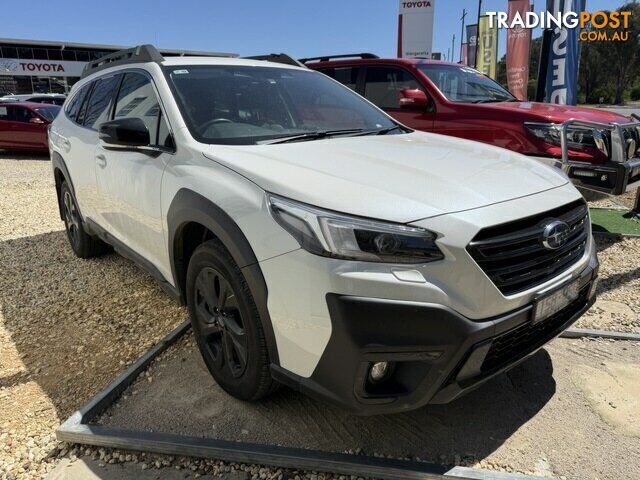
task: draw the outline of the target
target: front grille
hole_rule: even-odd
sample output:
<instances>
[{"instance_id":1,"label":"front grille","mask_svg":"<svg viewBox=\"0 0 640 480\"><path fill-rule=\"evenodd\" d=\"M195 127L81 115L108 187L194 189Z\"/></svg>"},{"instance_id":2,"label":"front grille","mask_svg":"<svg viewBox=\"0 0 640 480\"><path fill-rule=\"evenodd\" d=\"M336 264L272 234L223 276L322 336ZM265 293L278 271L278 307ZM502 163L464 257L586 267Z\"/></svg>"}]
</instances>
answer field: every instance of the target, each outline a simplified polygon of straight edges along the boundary
<instances>
[{"instance_id":1,"label":"front grille","mask_svg":"<svg viewBox=\"0 0 640 480\"><path fill-rule=\"evenodd\" d=\"M579 297L566 307L550 317L538 323L534 324L527 322L495 338L481 366L481 374L487 375L501 368L526 355L550 340L565 323L581 308L586 304L589 289L587 285L580 293Z\"/></svg>"},{"instance_id":2,"label":"front grille","mask_svg":"<svg viewBox=\"0 0 640 480\"><path fill-rule=\"evenodd\" d=\"M537 286L555 277L577 262L584 255L588 237L588 208L582 199L567 205L534 216L481 230L467 247L468 252L497 287L505 295L511 295ZM549 221L555 219L562 220L570 226L570 236L563 246L556 250L546 250L541 242L542 233Z\"/></svg>"}]
</instances>

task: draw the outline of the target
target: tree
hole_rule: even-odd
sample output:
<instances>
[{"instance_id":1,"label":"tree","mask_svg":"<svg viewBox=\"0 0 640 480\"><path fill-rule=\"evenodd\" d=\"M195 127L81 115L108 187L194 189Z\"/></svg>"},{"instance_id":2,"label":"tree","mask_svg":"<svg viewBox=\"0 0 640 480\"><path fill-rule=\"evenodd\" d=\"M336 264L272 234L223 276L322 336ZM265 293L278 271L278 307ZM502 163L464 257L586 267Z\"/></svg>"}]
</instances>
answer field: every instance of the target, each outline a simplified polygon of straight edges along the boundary
<instances>
[{"instance_id":1,"label":"tree","mask_svg":"<svg viewBox=\"0 0 640 480\"><path fill-rule=\"evenodd\" d=\"M626 41L599 41L593 42L585 48L594 49L600 57L599 61L588 70L590 75L594 75L592 69L602 72L609 79L603 81L610 81L614 89L614 103L618 104L622 103L624 93L636 77L640 69L640 5L635 1L619 7L618 11L630 11L628 30L608 28L604 29L610 40L614 34L628 34Z\"/></svg>"}]
</instances>

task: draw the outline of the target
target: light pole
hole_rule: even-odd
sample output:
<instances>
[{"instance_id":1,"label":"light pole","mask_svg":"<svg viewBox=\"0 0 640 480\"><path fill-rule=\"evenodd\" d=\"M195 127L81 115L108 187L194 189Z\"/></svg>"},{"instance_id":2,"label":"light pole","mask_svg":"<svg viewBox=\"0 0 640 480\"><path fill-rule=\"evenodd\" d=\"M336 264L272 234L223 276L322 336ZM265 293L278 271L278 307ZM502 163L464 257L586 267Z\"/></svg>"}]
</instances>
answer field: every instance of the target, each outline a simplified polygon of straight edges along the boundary
<instances>
[{"instance_id":1,"label":"light pole","mask_svg":"<svg viewBox=\"0 0 640 480\"><path fill-rule=\"evenodd\" d=\"M463 52L464 34L465 22L465 18L467 14L466 9L463 9L463 11L461 19L461 34L460 41L461 45L460 52L460 62L462 62Z\"/></svg>"},{"instance_id":2,"label":"light pole","mask_svg":"<svg viewBox=\"0 0 640 480\"><path fill-rule=\"evenodd\" d=\"M480 22L479 24L481 14L482 0L479 0L478 4L477 25L476 45L475 46L475 63L473 67L476 68L477 66L478 51L480 32Z\"/></svg>"},{"instance_id":3,"label":"light pole","mask_svg":"<svg viewBox=\"0 0 640 480\"><path fill-rule=\"evenodd\" d=\"M453 62L454 61L455 43L455 34L453 34L452 39L451 56L449 61Z\"/></svg>"}]
</instances>

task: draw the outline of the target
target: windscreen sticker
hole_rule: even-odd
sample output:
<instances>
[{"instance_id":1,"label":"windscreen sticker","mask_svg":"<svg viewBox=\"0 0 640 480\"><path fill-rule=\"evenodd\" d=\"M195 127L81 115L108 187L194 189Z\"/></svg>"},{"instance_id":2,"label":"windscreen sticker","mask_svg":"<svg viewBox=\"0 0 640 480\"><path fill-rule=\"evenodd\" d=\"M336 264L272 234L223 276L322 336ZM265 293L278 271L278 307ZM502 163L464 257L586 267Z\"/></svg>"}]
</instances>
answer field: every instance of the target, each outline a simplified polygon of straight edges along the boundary
<instances>
[{"instance_id":1,"label":"windscreen sticker","mask_svg":"<svg viewBox=\"0 0 640 480\"><path fill-rule=\"evenodd\" d=\"M187 74L190 72L186 69L177 69L179 70L175 70L171 73L178 75L179 74Z\"/></svg>"}]
</instances>

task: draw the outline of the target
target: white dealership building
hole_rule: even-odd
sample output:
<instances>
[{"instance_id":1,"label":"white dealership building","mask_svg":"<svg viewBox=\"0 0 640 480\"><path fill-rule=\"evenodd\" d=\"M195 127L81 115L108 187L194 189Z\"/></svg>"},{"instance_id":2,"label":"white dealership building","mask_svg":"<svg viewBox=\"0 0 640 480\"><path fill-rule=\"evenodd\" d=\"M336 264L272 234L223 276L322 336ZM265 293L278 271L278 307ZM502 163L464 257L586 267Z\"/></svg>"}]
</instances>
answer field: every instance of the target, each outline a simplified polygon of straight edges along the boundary
<instances>
[{"instance_id":1,"label":"white dealership building","mask_svg":"<svg viewBox=\"0 0 640 480\"><path fill-rule=\"evenodd\" d=\"M121 46L34 40L0 38L0 96L4 94L54 93L68 93L72 85L81 77L82 71L87 62L98 59L102 56L127 47ZM195 55L213 55L209 52L197 52L182 50L160 49L161 53L166 56Z\"/></svg>"}]
</instances>

